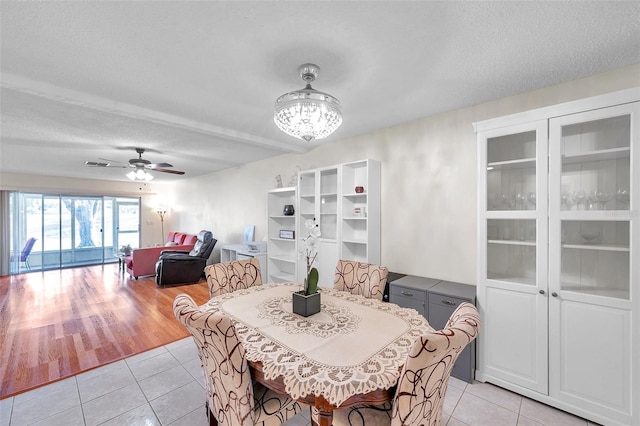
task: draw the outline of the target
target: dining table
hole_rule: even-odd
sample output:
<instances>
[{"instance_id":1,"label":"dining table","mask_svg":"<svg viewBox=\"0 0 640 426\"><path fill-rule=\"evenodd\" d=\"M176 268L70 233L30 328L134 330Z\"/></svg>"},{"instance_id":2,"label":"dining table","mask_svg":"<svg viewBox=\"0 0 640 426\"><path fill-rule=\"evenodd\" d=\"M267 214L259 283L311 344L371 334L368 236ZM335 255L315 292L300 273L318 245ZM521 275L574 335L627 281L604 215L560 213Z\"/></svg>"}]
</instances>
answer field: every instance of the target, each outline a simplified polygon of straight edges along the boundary
<instances>
[{"instance_id":1,"label":"dining table","mask_svg":"<svg viewBox=\"0 0 640 426\"><path fill-rule=\"evenodd\" d=\"M296 400L316 408L319 426L331 426L334 410L365 404L382 404L393 399L393 391L412 344L421 335L434 331L425 318L416 310L330 288L319 288L322 309L316 314L306 317L293 313L292 294L303 289L299 283L275 283L255 286L214 297L201 307L202 311L222 313L231 318L244 349L255 380L279 393L286 393Z\"/></svg>"}]
</instances>

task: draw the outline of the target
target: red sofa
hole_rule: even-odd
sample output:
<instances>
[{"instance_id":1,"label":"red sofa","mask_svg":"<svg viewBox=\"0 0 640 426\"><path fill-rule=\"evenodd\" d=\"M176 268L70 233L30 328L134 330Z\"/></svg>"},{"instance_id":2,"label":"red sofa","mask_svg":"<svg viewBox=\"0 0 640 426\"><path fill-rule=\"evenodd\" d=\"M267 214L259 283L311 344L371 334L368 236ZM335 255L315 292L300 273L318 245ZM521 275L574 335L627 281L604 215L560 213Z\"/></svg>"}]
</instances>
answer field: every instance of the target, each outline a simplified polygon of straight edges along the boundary
<instances>
[{"instance_id":1,"label":"red sofa","mask_svg":"<svg viewBox=\"0 0 640 426\"><path fill-rule=\"evenodd\" d=\"M155 265L159 258L162 251L166 250L187 251L191 251L197 241L197 235L174 232L169 232L167 242L164 246L151 247L134 249L131 255L125 257L125 263L129 274L137 280L140 276L156 275Z\"/></svg>"}]
</instances>

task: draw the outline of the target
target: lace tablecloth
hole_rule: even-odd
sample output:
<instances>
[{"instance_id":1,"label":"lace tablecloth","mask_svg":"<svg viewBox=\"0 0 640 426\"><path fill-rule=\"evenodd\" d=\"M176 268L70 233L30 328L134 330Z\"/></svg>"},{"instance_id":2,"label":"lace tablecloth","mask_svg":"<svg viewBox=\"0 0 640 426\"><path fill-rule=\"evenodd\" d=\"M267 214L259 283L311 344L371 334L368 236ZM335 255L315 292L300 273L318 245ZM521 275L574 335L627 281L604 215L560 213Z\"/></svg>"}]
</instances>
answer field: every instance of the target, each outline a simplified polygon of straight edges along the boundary
<instances>
[{"instance_id":1,"label":"lace tablecloth","mask_svg":"<svg viewBox=\"0 0 640 426\"><path fill-rule=\"evenodd\" d=\"M295 399L311 394L324 397L336 407L353 395L368 393L379 388L386 389L395 385L412 343L419 336L433 330L424 317L414 310L332 289L321 289L321 312L306 318L292 313L292 293L301 289L300 285L292 283L261 285L215 297L202 307L209 312L220 311L230 316L234 322L239 336L246 350L248 360L262 362L265 378L270 381L282 375L287 392Z\"/></svg>"}]
</instances>

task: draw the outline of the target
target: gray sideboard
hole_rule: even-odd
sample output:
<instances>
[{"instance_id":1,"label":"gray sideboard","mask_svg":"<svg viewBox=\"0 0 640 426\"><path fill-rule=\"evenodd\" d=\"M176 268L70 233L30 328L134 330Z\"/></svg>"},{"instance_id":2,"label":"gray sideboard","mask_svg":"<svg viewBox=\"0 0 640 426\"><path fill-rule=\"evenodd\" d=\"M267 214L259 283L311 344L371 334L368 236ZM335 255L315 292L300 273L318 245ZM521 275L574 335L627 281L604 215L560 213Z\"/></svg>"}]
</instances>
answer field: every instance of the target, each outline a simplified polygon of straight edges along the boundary
<instances>
[{"instance_id":1,"label":"gray sideboard","mask_svg":"<svg viewBox=\"0 0 640 426\"><path fill-rule=\"evenodd\" d=\"M418 311L427 319L431 326L437 330L443 329L451 315L458 305L463 302L469 302L475 305L476 287L471 285L417 276L406 275L389 283L389 301L403 307L412 308ZM452 372L452 376L470 383L473 382L475 366L475 340L464 349L458 358Z\"/></svg>"}]
</instances>

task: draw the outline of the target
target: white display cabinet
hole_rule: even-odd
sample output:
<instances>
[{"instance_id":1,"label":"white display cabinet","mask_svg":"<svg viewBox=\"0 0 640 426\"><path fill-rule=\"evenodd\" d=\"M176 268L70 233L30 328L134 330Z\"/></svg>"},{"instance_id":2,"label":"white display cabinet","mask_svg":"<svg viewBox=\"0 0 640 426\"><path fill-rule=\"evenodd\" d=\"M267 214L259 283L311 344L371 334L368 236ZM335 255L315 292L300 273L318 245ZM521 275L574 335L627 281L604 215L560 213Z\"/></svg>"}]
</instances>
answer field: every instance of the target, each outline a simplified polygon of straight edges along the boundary
<instances>
[{"instance_id":1,"label":"white display cabinet","mask_svg":"<svg viewBox=\"0 0 640 426\"><path fill-rule=\"evenodd\" d=\"M297 231L298 238L302 238L309 234L305 226L305 221L315 218L320 227L321 235L318 245L318 256L314 265L319 270L319 285L332 288L338 259L351 260L379 264L380 260L380 164L372 159L352 162L300 172L298 186L299 190L298 203L300 207ZM299 259L298 268L298 280L302 283L306 270L304 259ZM363 192L356 192L356 186L362 187Z\"/></svg>"},{"instance_id":2,"label":"white display cabinet","mask_svg":"<svg viewBox=\"0 0 640 426\"><path fill-rule=\"evenodd\" d=\"M639 88L476 123L479 145L478 300L484 326L479 341L478 380L492 382L521 394L602 424L613 425L640 424L640 400L637 396L640 373L634 360L640 359L639 324L636 317L640 311L640 97Z\"/></svg>"},{"instance_id":3,"label":"white display cabinet","mask_svg":"<svg viewBox=\"0 0 640 426\"><path fill-rule=\"evenodd\" d=\"M290 187L270 190L267 194L267 221L268 243L267 258L268 282L295 282L297 275L296 271L297 265L297 236L296 232L297 212L292 215L284 215L284 205L293 205L297 211L296 187ZM291 231L282 233L280 231ZM293 238L284 238L284 236Z\"/></svg>"},{"instance_id":4,"label":"white display cabinet","mask_svg":"<svg viewBox=\"0 0 640 426\"><path fill-rule=\"evenodd\" d=\"M305 225L307 220L315 219L320 228L321 236L318 242L317 251L318 253L314 265L319 271L319 286L332 287L335 270L338 258L338 206L339 202L338 193L338 181L340 177L340 170L338 166L332 166L312 170L303 171L299 173L299 181L300 195L299 199L300 209L300 215L298 225L298 239L305 238L309 232ZM298 263L298 281L303 283L306 273L306 260L300 256Z\"/></svg>"},{"instance_id":5,"label":"white display cabinet","mask_svg":"<svg viewBox=\"0 0 640 426\"><path fill-rule=\"evenodd\" d=\"M380 264L380 163L372 160L365 160L342 164L341 199L342 204L340 225L341 243L340 251L342 259L376 264Z\"/></svg>"}]
</instances>

